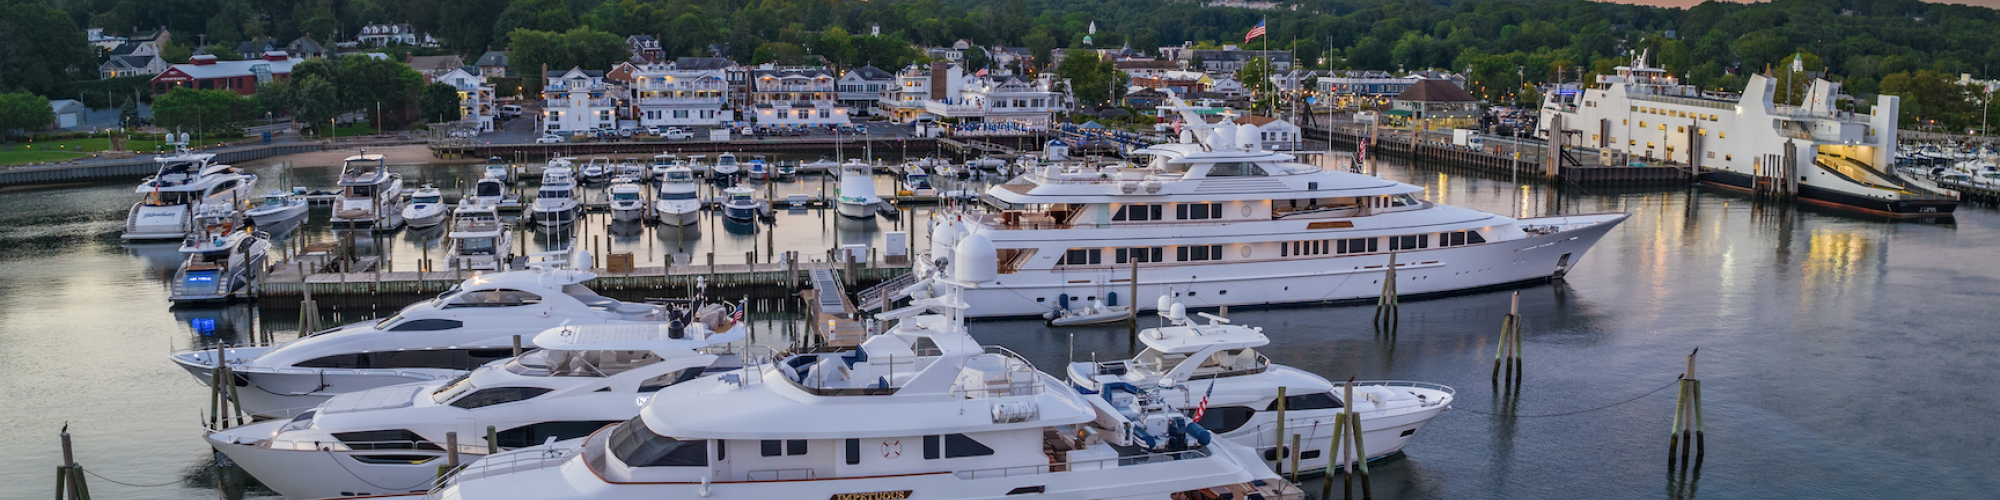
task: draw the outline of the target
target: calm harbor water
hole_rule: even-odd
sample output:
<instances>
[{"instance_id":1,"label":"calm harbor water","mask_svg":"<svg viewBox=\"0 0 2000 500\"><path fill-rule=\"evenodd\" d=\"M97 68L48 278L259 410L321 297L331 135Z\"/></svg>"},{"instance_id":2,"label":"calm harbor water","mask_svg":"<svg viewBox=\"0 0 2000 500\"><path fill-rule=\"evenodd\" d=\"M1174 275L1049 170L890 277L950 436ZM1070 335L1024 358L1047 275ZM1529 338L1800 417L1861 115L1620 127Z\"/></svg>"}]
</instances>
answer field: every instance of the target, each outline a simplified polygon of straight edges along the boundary
<instances>
[{"instance_id":1,"label":"calm harbor water","mask_svg":"<svg viewBox=\"0 0 2000 500\"><path fill-rule=\"evenodd\" d=\"M1568 414L1624 401L1673 382L1689 350L1700 346L1709 451L1691 492L1701 498L1989 498L2000 484L1989 472L2000 466L1999 400L1987 392L2000 378L2000 340L1992 336L1993 305L2000 292L2000 212L1967 205L1952 223L1891 223L1763 203L1746 196L1680 188L1569 190L1552 199L1542 187L1521 190L1503 179L1384 164L1384 176L1425 186L1431 200L1503 213L1624 211L1634 216L1609 234L1563 282L1521 289L1526 375L1520 397L1497 403L1488 381L1495 340L1510 297L1505 291L1405 303L1400 329L1389 338L1370 327L1371 307L1306 307L1235 311L1231 318L1266 329L1271 359L1334 378L1421 380L1454 386L1460 399L1397 457L1374 465L1376 495L1382 498L1637 498L1671 496L1665 460L1672 390L1595 411ZM0 498L47 498L60 457L56 434L66 422L75 436L79 463L108 479L156 487L125 486L91 478L97 497L140 499L216 498L218 478L198 424L207 391L164 358L168 352L269 330L282 340L295 336L296 311L285 306L168 309L163 275L179 264L172 245L125 246L119 239L132 182L0 189L0 451ZM856 224L820 211L781 212L773 225L710 224L692 232L627 231L595 220L569 242L599 242L639 255L639 265L656 265L665 254L740 263L744 251L798 250L812 257L839 243L871 243L923 216ZM1134 352L1124 327L1052 330L1033 320L975 323L974 335L1025 354L1044 370L1057 371L1070 356L1122 357ZM384 236L378 248L397 269L414 269L433 234L405 231ZM413 184L470 176L474 166L399 167ZM323 207L302 227L281 230L280 237L330 242ZM333 169L300 167L283 184L331 186ZM270 495L244 482L241 473L226 474L225 497ZM774 187L776 193L816 193L821 184L811 176ZM339 319L353 322L402 305L385 303L378 310L344 310ZM265 189L281 185L279 168L258 168ZM762 331L783 331L767 320Z\"/></svg>"}]
</instances>

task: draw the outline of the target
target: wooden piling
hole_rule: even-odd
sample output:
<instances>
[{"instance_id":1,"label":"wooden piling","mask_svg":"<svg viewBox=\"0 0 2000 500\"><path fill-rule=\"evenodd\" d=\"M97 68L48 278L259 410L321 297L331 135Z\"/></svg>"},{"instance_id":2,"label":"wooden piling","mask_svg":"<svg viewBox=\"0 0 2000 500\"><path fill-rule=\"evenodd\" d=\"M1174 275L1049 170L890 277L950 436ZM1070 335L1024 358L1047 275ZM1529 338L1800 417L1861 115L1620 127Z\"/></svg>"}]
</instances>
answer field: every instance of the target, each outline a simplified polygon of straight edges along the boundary
<instances>
[{"instance_id":1,"label":"wooden piling","mask_svg":"<svg viewBox=\"0 0 2000 500\"><path fill-rule=\"evenodd\" d=\"M1677 463L1685 468L1705 456L1705 438L1702 434L1701 417L1702 413L1699 388L1700 382L1695 376L1695 359L1698 352L1698 347L1687 356L1686 369L1679 382L1679 393L1676 399L1674 414L1671 420L1669 447L1669 469L1673 470Z\"/></svg>"},{"instance_id":2,"label":"wooden piling","mask_svg":"<svg viewBox=\"0 0 2000 500\"><path fill-rule=\"evenodd\" d=\"M1519 311L1520 295L1516 290L1512 295L1509 313L1504 317L1501 333L1496 348L1492 377L1495 388L1501 388L1503 381L1508 388L1518 388L1522 368L1520 357L1521 342L1520 335L1520 324L1521 320ZM1505 368L1505 377L1502 371L1503 364Z\"/></svg>"},{"instance_id":3,"label":"wooden piling","mask_svg":"<svg viewBox=\"0 0 2000 500\"><path fill-rule=\"evenodd\" d=\"M1375 315L1375 322L1379 329L1392 334L1399 323L1399 303L1396 296L1396 252L1389 253L1389 260L1382 283L1383 288L1379 298Z\"/></svg>"},{"instance_id":4,"label":"wooden piling","mask_svg":"<svg viewBox=\"0 0 2000 500\"><path fill-rule=\"evenodd\" d=\"M1282 468L1285 452L1285 415L1287 408L1287 387L1279 386L1277 392L1275 416L1276 420L1276 433L1277 451L1273 456ZM1278 471L1281 475L1284 471Z\"/></svg>"},{"instance_id":5,"label":"wooden piling","mask_svg":"<svg viewBox=\"0 0 2000 500\"><path fill-rule=\"evenodd\" d=\"M457 469L460 465L460 454L458 438L458 433L455 431L448 431L446 436L447 444L447 466L451 469Z\"/></svg>"},{"instance_id":6,"label":"wooden piling","mask_svg":"<svg viewBox=\"0 0 2000 500\"><path fill-rule=\"evenodd\" d=\"M488 452L488 456L499 453L499 446L497 440L497 430L495 426L489 425L486 429L486 439Z\"/></svg>"},{"instance_id":7,"label":"wooden piling","mask_svg":"<svg viewBox=\"0 0 2000 500\"><path fill-rule=\"evenodd\" d=\"M1358 413L1352 411L1352 405L1349 405L1346 415L1352 443L1354 449L1355 465L1359 472L1363 499L1372 500L1372 485L1361 425L1361 419ZM1350 476L1354 475L1350 472Z\"/></svg>"}]
</instances>

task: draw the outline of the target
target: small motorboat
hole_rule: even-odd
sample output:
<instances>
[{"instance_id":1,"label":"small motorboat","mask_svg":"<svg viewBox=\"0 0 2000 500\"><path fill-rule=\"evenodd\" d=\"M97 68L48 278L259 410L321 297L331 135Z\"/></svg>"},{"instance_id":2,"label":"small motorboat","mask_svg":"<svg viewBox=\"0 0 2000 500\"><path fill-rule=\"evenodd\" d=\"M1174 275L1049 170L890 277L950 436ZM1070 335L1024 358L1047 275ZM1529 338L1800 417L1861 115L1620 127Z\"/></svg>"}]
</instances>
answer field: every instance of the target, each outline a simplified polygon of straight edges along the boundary
<instances>
[{"instance_id":1,"label":"small motorboat","mask_svg":"<svg viewBox=\"0 0 2000 500\"><path fill-rule=\"evenodd\" d=\"M584 166L579 169L578 175L583 182L601 181L607 178L614 169L610 159L606 157L593 157Z\"/></svg>"},{"instance_id":2,"label":"small motorboat","mask_svg":"<svg viewBox=\"0 0 2000 500\"><path fill-rule=\"evenodd\" d=\"M654 182L660 182L665 178L667 169L682 164L677 156L669 153L665 154L655 155L648 169L648 179Z\"/></svg>"},{"instance_id":3,"label":"small motorboat","mask_svg":"<svg viewBox=\"0 0 2000 500\"><path fill-rule=\"evenodd\" d=\"M906 167L905 173L900 190L910 196L932 196L937 192L930 180L929 175L922 166L911 165Z\"/></svg>"},{"instance_id":4,"label":"small motorboat","mask_svg":"<svg viewBox=\"0 0 2000 500\"><path fill-rule=\"evenodd\" d=\"M725 200L724 205L725 213L729 218L737 220L753 220L761 214L763 206L763 201L756 198L754 189L744 186L736 186L725 189Z\"/></svg>"},{"instance_id":5,"label":"small motorboat","mask_svg":"<svg viewBox=\"0 0 2000 500\"><path fill-rule=\"evenodd\" d=\"M196 208L197 230L186 237L179 251L186 256L171 285L170 301L177 304L232 300L236 292L250 285L267 263L267 254L271 247L267 236L242 225L242 214L230 203L208 203Z\"/></svg>"},{"instance_id":6,"label":"small motorboat","mask_svg":"<svg viewBox=\"0 0 2000 500\"><path fill-rule=\"evenodd\" d=\"M501 157L492 157L488 159L484 169L484 175L492 177L504 183L511 181L511 168Z\"/></svg>"},{"instance_id":7,"label":"small motorboat","mask_svg":"<svg viewBox=\"0 0 2000 500\"><path fill-rule=\"evenodd\" d=\"M403 218L408 225L413 228L426 228L440 225L448 218L449 208L442 200L442 194L440 190L427 184L413 192L409 203L403 210Z\"/></svg>"},{"instance_id":8,"label":"small motorboat","mask_svg":"<svg viewBox=\"0 0 2000 500\"><path fill-rule=\"evenodd\" d=\"M1093 301L1090 305L1080 309L1065 309L1044 314L1051 326L1060 327L1098 325L1122 322L1132 318L1130 306L1118 307L1106 306L1100 301Z\"/></svg>"},{"instance_id":9,"label":"small motorboat","mask_svg":"<svg viewBox=\"0 0 2000 500\"><path fill-rule=\"evenodd\" d=\"M279 222L294 219L307 213L310 206L303 193L304 188L295 188L293 193L272 192L265 194L257 205L244 213L259 227L274 225Z\"/></svg>"},{"instance_id":10,"label":"small motorboat","mask_svg":"<svg viewBox=\"0 0 2000 500\"><path fill-rule=\"evenodd\" d=\"M798 171L798 167L796 163L781 162L776 168L775 174L777 179L787 181L795 179Z\"/></svg>"},{"instance_id":11,"label":"small motorboat","mask_svg":"<svg viewBox=\"0 0 2000 500\"><path fill-rule=\"evenodd\" d=\"M734 184L734 177L741 172L741 168L734 154L729 152L724 152L717 156L715 164L711 168L709 177L717 182L725 184Z\"/></svg>"},{"instance_id":12,"label":"small motorboat","mask_svg":"<svg viewBox=\"0 0 2000 500\"><path fill-rule=\"evenodd\" d=\"M614 221L628 222L642 220L646 214L646 204L643 198L643 189L635 176L622 176L619 180L615 181L607 190L609 197L609 207L612 212Z\"/></svg>"},{"instance_id":13,"label":"small motorboat","mask_svg":"<svg viewBox=\"0 0 2000 500\"><path fill-rule=\"evenodd\" d=\"M770 180L771 174L771 167L762 156L758 156L747 162L747 169L748 177L753 180L766 181Z\"/></svg>"}]
</instances>

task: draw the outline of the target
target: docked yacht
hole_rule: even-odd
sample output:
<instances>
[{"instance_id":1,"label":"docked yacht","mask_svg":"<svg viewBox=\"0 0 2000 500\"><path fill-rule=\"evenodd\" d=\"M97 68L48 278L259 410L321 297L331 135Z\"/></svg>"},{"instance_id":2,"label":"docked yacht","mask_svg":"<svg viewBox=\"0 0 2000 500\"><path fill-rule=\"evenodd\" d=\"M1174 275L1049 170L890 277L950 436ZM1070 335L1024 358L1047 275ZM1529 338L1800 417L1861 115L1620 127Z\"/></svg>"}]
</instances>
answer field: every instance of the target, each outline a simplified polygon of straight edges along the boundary
<instances>
[{"instance_id":1,"label":"docked yacht","mask_svg":"<svg viewBox=\"0 0 2000 500\"><path fill-rule=\"evenodd\" d=\"M699 186L692 171L685 165L674 165L664 171L658 189L654 208L655 216L664 224L675 226L686 226L693 225L698 221L702 203L698 195Z\"/></svg>"},{"instance_id":2,"label":"docked yacht","mask_svg":"<svg viewBox=\"0 0 2000 500\"><path fill-rule=\"evenodd\" d=\"M240 393L244 410L260 417L290 418L339 394L398 384L454 378L478 366L511 356L514 337L521 337L527 348L536 334L558 326L604 324L655 324L672 320L668 306L624 302L597 294L581 284L596 277L588 268L588 254L577 253L570 261L554 260L533 263L528 270L488 273L473 277L434 299L414 303L383 319L359 322L314 333L276 347L245 347L224 349L221 356L247 388ZM216 349L174 353L169 357L205 384L216 361Z\"/></svg>"},{"instance_id":3,"label":"docked yacht","mask_svg":"<svg viewBox=\"0 0 2000 500\"><path fill-rule=\"evenodd\" d=\"M605 157L595 157L590 159L587 163L578 169L577 175L582 182L596 182L605 180L610 175L614 167L609 158Z\"/></svg>"},{"instance_id":4,"label":"docked yacht","mask_svg":"<svg viewBox=\"0 0 2000 500\"><path fill-rule=\"evenodd\" d=\"M799 168L797 162L781 162L775 168L775 178L782 181L790 181L796 178Z\"/></svg>"},{"instance_id":5,"label":"docked yacht","mask_svg":"<svg viewBox=\"0 0 2000 500\"><path fill-rule=\"evenodd\" d=\"M1088 301L1127 291L1134 266L1138 268L1139 296L1120 299L1147 308L1171 286L1192 307L1355 301L1376 298L1383 288L1380 281L1393 258L1404 297L1434 295L1548 281L1569 271L1598 239L1628 215L1619 213L1549 217L1524 220L1421 200L1421 187L1375 177L1323 169L1295 161L1291 155L1257 149L1258 130L1228 122L1208 124L1199 111L1176 100L1167 110L1180 111L1187 126L1178 142L1133 151L1145 161L1134 164L1049 163L986 191L994 210L966 208L943 212L932 226L933 252L947 252L962 235L986 235L998 248L1001 276L993 285L971 290L974 317L1038 316L1055 309L1063 297Z\"/></svg>"},{"instance_id":6,"label":"docked yacht","mask_svg":"<svg viewBox=\"0 0 2000 500\"><path fill-rule=\"evenodd\" d=\"M454 431L462 458L469 462L494 451L529 448L554 440L581 438L608 426L637 417L643 402L660 389L704 375L740 369L740 357L728 351L728 344L744 338L745 326L731 320L720 305L707 304L718 310L699 319L693 310L684 313L685 329L666 325L588 325L556 327L534 337L538 349L502 362L489 363L455 379L396 385L339 395L296 417L210 432L207 442L274 491L293 499L345 497L423 492L433 487Z\"/></svg>"},{"instance_id":7,"label":"docked yacht","mask_svg":"<svg viewBox=\"0 0 2000 500\"><path fill-rule=\"evenodd\" d=\"M512 168L501 157L490 157L484 167L483 172L483 177L491 177L496 179L503 183L511 181Z\"/></svg>"},{"instance_id":8,"label":"docked yacht","mask_svg":"<svg viewBox=\"0 0 2000 500\"><path fill-rule=\"evenodd\" d=\"M581 205L576 196L577 183L569 167L552 164L543 171L543 179L535 200L530 208L530 218L534 223L547 227L560 227L574 222L581 211Z\"/></svg>"},{"instance_id":9,"label":"docked yacht","mask_svg":"<svg viewBox=\"0 0 2000 500\"><path fill-rule=\"evenodd\" d=\"M264 195L256 205L245 211L245 215L255 224L260 227L266 227L302 216L309 212L309 203L303 192L304 188L297 188L293 193L271 192Z\"/></svg>"},{"instance_id":10,"label":"docked yacht","mask_svg":"<svg viewBox=\"0 0 2000 500\"><path fill-rule=\"evenodd\" d=\"M646 203L643 197L643 188L635 176L623 176L620 181L616 181L607 188L608 202L614 221L629 222L642 220L646 215Z\"/></svg>"},{"instance_id":11,"label":"docked yacht","mask_svg":"<svg viewBox=\"0 0 2000 500\"><path fill-rule=\"evenodd\" d=\"M335 202L331 222L334 228L345 229L365 227L380 231L390 231L401 227L404 222L402 210L404 201L400 176L389 171L384 155L364 153L346 158L339 182L343 192Z\"/></svg>"},{"instance_id":12,"label":"docked yacht","mask_svg":"<svg viewBox=\"0 0 2000 500\"><path fill-rule=\"evenodd\" d=\"M772 174L772 170L770 164L761 156L756 156L746 164L747 175L749 179L761 181L769 181Z\"/></svg>"},{"instance_id":13,"label":"docked yacht","mask_svg":"<svg viewBox=\"0 0 2000 500\"><path fill-rule=\"evenodd\" d=\"M267 264L270 245L267 237L243 225L243 214L230 202L201 205L195 215L197 230L186 237L179 251L186 256L173 281L169 300L175 304L186 303L224 301L233 297L236 292L250 285Z\"/></svg>"},{"instance_id":14,"label":"docked yacht","mask_svg":"<svg viewBox=\"0 0 2000 500\"><path fill-rule=\"evenodd\" d=\"M1447 386L1419 382L1365 381L1353 383L1354 401L1344 401L1342 387L1316 374L1272 363L1255 349L1270 343L1260 328L1232 325L1228 319L1200 312L1208 320L1204 325L1189 318L1184 307L1162 296L1161 314L1171 325L1143 330L1138 335L1146 349L1130 360L1103 362L1072 362L1067 369L1070 383L1084 394L1101 394L1114 400L1155 398L1176 410L1194 412L1197 401L1206 400L1208 405L1198 424L1224 438L1255 449L1269 461L1277 461L1278 398L1280 386L1288 389L1284 399L1286 433L1301 436L1299 471L1324 470L1330 457L1342 456L1328 450L1337 413L1350 409L1360 414L1368 461L1399 453L1421 428L1448 409L1456 393Z\"/></svg>"},{"instance_id":15,"label":"docked yacht","mask_svg":"<svg viewBox=\"0 0 2000 500\"><path fill-rule=\"evenodd\" d=\"M642 181L647 176L648 170L647 166L634 157L627 157L616 164L609 174L614 181L621 177L627 177L637 182Z\"/></svg>"},{"instance_id":16,"label":"docked yacht","mask_svg":"<svg viewBox=\"0 0 2000 500\"><path fill-rule=\"evenodd\" d=\"M670 168L682 164L677 156L669 153L670 154L660 154L654 156L652 162L648 168L648 179L653 182L661 182L665 177L666 171Z\"/></svg>"},{"instance_id":17,"label":"docked yacht","mask_svg":"<svg viewBox=\"0 0 2000 500\"><path fill-rule=\"evenodd\" d=\"M1815 78L1800 104L1773 102L1780 81L1766 75L1751 74L1741 99L1718 99L1649 65L1643 51L1629 66L1617 66L1614 74L1598 75L1597 86L1577 96L1548 95L1543 104L1538 134L1567 146L1593 148L1638 160L1686 165L1700 172L1698 180L1706 185L1735 190L1794 192L1800 202L1892 218L1948 217L1956 208L1956 200L1913 185L1892 171L1897 140L1900 96L1880 95L1870 115L1838 110L1834 105L1840 94L1840 83Z\"/></svg>"},{"instance_id":18,"label":"docked yacht","mask_svg":"<svg viewBox=\"0 0 2000 500\"><path fill-rule=\"evenodd\" d=\"M922 166L907 166L899 190L913 196L931 196L938 193L932 184L928 173Z\"/></svg>"},{"instance_id":19,"label":"docked yacht","mask_svg":"<svg viewBox=\"0 0 2000 500\"><path fill-rule=\"evenodd\" d=\"M505 180L489 173L475 181L472 193L461 198L460 206L473 205L498 208L507 202L507 188Z\"/></svg>"},{"instance_id":20,"label":"docked yacht","mask_svg":"<svg viewBox=\"0 0 2000 500\"><path fill-rule=\"evenodd\" d=\"M1247 447L1214 436L1181 413L1154 406L1132 418L1103 398L1081 394L1007 349L977 345L963 326L964 295L955 290L994 278L991 246L963 253L959 272L933 280L947 290L899 311L896 327L865 339L856 350L753 358L742 371L691 380L660 389L632 419L575 441L490 455L450 476L429 496L445 500L508 498L566 500L648 498L866 499L1093 498L1146 499L1237 497L1299 498L1298 490L1272 473Z\"/></svg>"},{"instance_id":21,"label":"docked yacht","mask_svg":"<svg viewBox=\"0 0 2000 500\"><path fill-rule=\"evenodd\" d=\"M725 215L730 218L741 221L753 220L759 216L763 208L763 202L757 198L755 189L740 185L728 188L724 190L725 199L723 205Z\"/></svg>"},{"instance_id":22,"label":"docked yacht","mask_svg":"<svg viewBox=\"0 0 2000 500\"><path fill-rule=\"evenodd\" d=\"M836 193L838 197L837 209L839 214L846 217L864 219L873 218L878 208L883 201L876 193L870 166L858 159L850 159L838 167L839 182Z\"/></svg>"},{"instance_id":23,"label":"docked yacht","mask_svg":"<svg viewBox=\"0 0 2000 500\"><path fill-rule=\"evenodd\" d=\"M506 263L512 260L513 241L512 236L501 219L496 206L480 203L468 198L460 201L460 205L454 213L449 230L450 247L447 252L447 267L452 269L497 271L506 269Z\"/></svg>"},{"instance_id":24,"label":"docked yacht","mask_svg":"<svg viewBox=\"0 0 2000 500\"><path fill-rule=\"evenodd\" d=\"M720 184L731 185L735 184L735 177L740 173L741 168L734 154L729 152L724 152L718 155L714 164L708 172L710 179Z\"/></svg>"},{"instance_id":25,"label":"docked yacht","mask_svg":"<svg viewBox=\"0 0 2000 500\"><path fill-rule=\"evenodd\" d=\"M442 224L449 216L449 208L443 201L443 194L440 190L430 185L426 185L413 192L410 198L409 203L403 210L403 218L411 228L426 228Z\"/></svg>"},{"instance_id":26,"label":"docked yacht","mask_svg":"<svg viewBox=\"0 0 2000 500\"><path fill-rule=\"evenodd\" d=\"M121 237L128 240L180 240L197 230L194 213L200 205L215 203L246 204L250 202L257 177L226 165L212 163L214 154L195 153L177 145L178 154L155 157L156 174L142 181L134 191L144 197L129 209L125 230Z\"/></svg>"}]
</instances>

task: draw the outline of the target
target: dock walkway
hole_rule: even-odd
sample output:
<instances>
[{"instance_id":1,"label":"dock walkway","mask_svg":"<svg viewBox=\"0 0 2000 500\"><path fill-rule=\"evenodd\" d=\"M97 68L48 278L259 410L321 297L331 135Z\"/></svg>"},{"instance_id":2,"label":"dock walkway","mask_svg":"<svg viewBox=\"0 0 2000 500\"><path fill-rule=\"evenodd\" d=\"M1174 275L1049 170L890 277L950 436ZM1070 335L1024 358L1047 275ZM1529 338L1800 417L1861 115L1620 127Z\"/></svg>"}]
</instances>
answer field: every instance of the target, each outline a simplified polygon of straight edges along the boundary
<instances>
[{"instance_id":1,"label":"dock walkway","mask_svg":"<svg viewBox=\"0 0 2000 500\"><path fill-rule=\"evenodd\" d=\"M775 287L789 290L803 287L815 272L840 270L845 279L854 282L878 282L908 273L909 265L884 262L831 263L819 261L771 262L749 264L699 264L634 268L628 271L594 270L598 277L584 284L599 291L675 291L687 289L701 279L713 287ZM302 280L298 267L281 264L263 278L257 292L262 297L302 297L308 287L315 299L384 294L431 294L446 291L476 274L468 271L381 271L377 272L309 273Z\"/></svg>"}]
</instances>

